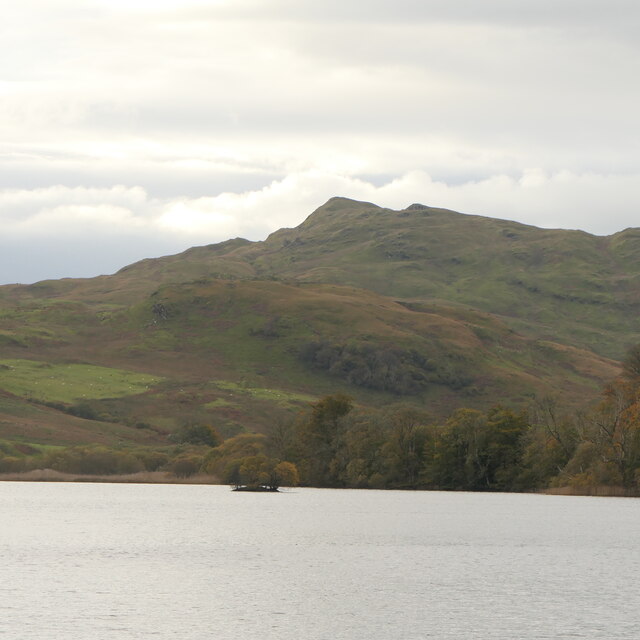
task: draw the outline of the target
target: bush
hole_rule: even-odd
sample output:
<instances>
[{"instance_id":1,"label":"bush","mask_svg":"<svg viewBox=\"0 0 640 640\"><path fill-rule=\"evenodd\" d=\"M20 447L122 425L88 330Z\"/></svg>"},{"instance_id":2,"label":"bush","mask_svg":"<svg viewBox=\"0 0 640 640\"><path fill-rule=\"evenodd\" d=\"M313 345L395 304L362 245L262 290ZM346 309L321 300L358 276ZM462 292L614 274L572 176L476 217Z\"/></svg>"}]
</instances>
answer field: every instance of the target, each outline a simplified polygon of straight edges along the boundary
<instances>
[{"instance_id":1,"label":"bush","mask_svg":"<svg viewBox=\"0 0 640 640\"><path fill-rule=\"evenodd\" d=\"M99 415L95 408L85 402L84 402L71 406L66 409L66 411L69 414L83 419L92 420L100 420Z\"/></svg>"},{"instance_id":2,"label":"bush","mask_svg":"<svg viewBox=\"0 0 640 640\"><path fill-rule=\"evenodd\" d=\"M20 458L11 456L7 456L3 457L0 457L0 473L14 473L21 472L25 470L25 462L24 458Z\"/></svg>"},{"instance_id":3,"label":"bush","mask_svg":"<svg viewBox=\"0 0 640 640\"><path fill-rule=\"evenodd\" d=\"M257 488L262 487L274 490L283 485L288 486L296 486L299 481L298 469L294 463L269 458L264 454L229 460L224 470L223 477L224 481L237 487L244 485L248 487Z\"/></svg>"},{"instance_id":4,"label":"bush","mask_svg":"<svg viewBox=\"0 0 640 640\"><path fill-rule=\"evenodd\" d=\"M44 466L60 472L93 475L110 475L135 473L143 470L143 465L140 460L128 452L117 450L111 450L105 447L73 447L52 453L45 457Z\"/></svg>"},{"instance_id":5,"label":"bush","mask_svg":"<svg viewBox=\"0 0 640 640\"><path fill-rule=\"evenodd\" d=\"M200 424L190 424L184 426L169 437L174 442L184 444L205 445L211 447L216 447L221 444L222 439L218 431L212 426Z\"/></svg>"},{"instance_id":6,"label":"bush","mask_svg":"<svg viewBox=\"0 0 640 640\"><path fill-rule=\"evenodd\" d=\"M204 460L203 466L203 470L207 473L220 477L224 477L225 473L225 469L229 462L249 456L257 455L264 452L266 444L266 436L259 434L241 434L226 440L220 445L208 452Z\"/></svg>"},{"instance_id":7,"label":"bush","mask_svg":"<svg viewBox=\"0 0 640 640\"><path fill-rule=\"evenodd\" d=\"M136 452L135 456L142 464L145 470L151 472L159 470L169 462L170 458L167 454L155 451L144 451L142 452Z\"/></svg>"},{"instance_id":8,"label":"bush","mask_svg":"<svg viewBox=\"0 0 640 640\"><path fill-rule=\"evenodd\" d=\"M178 457L173 460L169 467L171 471L176 477L187 478L196 474L200 469L203 459L201 456L191 455L186 454Z\"/></svg>"}]
</instances>

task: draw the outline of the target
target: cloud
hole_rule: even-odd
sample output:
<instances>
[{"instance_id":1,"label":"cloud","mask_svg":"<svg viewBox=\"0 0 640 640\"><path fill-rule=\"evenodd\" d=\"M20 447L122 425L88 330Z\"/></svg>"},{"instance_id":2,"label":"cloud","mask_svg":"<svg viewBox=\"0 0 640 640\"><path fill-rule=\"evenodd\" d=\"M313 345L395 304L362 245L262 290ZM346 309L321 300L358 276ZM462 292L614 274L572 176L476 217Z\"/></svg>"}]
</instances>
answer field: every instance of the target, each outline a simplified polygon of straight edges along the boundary
<instances>
[{"instance_id":1,"label":"cloud","mask_svg":"<svg viewBox=\"0 0 640 640\"><path fill-rule=\"evenodd\" d=\"M640 133L637 119L640 6L629 0L521 0L388 0L312 2L308 0L24 0L3 10L4 45L12 55L0 59L0 213L1 281L112 271L136 259L240 235L257 240L279 227L295 225L330 196L341 195L397 208L417 202L548 226L575 227L606 234L637 223L640 166L636 141Z\"/></svg>"},{"instance_id":2,"label":"cloud","mask_svg":"<svg viewBox=\"0 0 640 640\"><path fill-rule=\"evenodd\" d=\"M238 0L214 3L203 1L199 2L174 0L174 8L181 7L184 13L202 18L207 16L232 19L245 19L249 16L262 19L302 22L329 22L340 23L354 21L361 25L371 23L396 23L400 24L424 22L483 23L517 25L525 24L537 29L540 25L557 26L595 25L603 28L609 25L619 25L638 15L637 3L632 0L610 0L605 11L600 0L521 0L517 3L507 0L484 0L480 3L467 0L370 0L366 3L330 0L320 3L310 0Z\"/></svg>"}]
</instances>

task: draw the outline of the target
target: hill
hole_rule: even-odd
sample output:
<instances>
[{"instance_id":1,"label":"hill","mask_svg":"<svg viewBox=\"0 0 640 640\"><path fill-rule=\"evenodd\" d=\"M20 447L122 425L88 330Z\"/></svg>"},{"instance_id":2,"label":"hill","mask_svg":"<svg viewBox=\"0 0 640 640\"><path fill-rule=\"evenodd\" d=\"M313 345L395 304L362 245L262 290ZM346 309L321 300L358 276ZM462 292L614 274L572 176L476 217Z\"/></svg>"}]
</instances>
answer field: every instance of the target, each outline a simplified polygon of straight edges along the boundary
<instances>
[{"instance_id":1,"label":"hill","mask_svg":"<svg viewBox=\"0 0 640 640\"><path fill-rule=\"evenodd\" d=\"M605 238L580 231L542 229L514 222L464 214L415 204L400 212L342 198L332 198L295 229L283 229L271 235L265 242L252 243L240 240L191 249L176 256L134 264L120 273L168 281L182 281L186 276L273 279L344 284L403 299L424 299L460 304L499 316L510 328L534 338L554 340L595 351L607 357L620 358L627 348L640 340L640 331L634 319L640 310L640 229L629 229Z\"/></svg>"},{"instance_id":2,"label":"hill","mask_svg":"<svg viewBox=\"0 0 640 640\"><path fill-rule=\"evenodd\" d=\"M640 230L631 229L606 239L575 231L544 230L524 225L416 205L397 211L336 197L314 212L299 228L279 230L262 243L237 239L131 265L111 276L0 287L0 438L49 443L91 442L160 444L184 423L204 422L216 425L224 435L263 429L296 413L318 397L339 390L350 394L362 405L383 406L402 402L428 410L436 418L460 406L486 408L498 400L518 407L533 394L556 392L575 402L594 395L602 382L617 373L617 359L640 335L634 321L639 308Z\"/></svg>"}]
</instances>

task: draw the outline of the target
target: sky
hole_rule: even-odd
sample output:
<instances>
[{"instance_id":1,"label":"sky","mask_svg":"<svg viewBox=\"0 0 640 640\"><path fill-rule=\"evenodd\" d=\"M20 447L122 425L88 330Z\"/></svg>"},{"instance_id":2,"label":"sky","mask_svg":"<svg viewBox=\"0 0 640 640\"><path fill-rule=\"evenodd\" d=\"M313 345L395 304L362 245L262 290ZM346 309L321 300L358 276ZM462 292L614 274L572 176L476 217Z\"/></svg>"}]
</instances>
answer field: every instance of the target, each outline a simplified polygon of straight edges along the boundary
<instances>
[{"instance_id":1,"label":"sky","mask_svg":"<svg viewBox=\"0 0 640 640\"><path fill-rule=\"evenodd\" d=\"M278 228L295 226L334 195L401 209L415 202L545 227L579 229L602 236L640 225L640 7L635 0L208 0L22 0L3 7L0 46L0 283L28 283L47 278L86 277L112 272L132 262L238 236L259 241Z\"/></svg>"}]
</instances>

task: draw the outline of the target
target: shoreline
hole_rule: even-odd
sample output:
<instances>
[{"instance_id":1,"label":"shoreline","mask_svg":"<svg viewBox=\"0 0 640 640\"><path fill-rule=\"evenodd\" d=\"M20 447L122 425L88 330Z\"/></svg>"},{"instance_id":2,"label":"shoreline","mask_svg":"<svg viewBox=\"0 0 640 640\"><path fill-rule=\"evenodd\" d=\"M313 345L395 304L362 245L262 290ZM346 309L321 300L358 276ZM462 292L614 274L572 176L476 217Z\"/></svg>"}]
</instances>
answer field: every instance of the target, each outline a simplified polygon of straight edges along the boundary
<instances>
[{"instance_id":1,"label":"shoreline","mask_svg":"<svg viewBox=\"0 0 640 640\"><path fill-rule=\"evenodd\" d=\"M6 472L0 473L0 482L63 482L145 484L176 484L199 485L225 485L215 476L203 474L198 474L188 477L178 477L168 472L162 471L149 472L145 471L129 474L100 475L76 474L60 472L50 469L38 469L25 472ZM638 492L619 486L600 486L574 487L569 486L555 487L525 492L543 495L597 497L640 497ZM412 491L430 491L433 489L412 489ZM246 488L239 491L252 491ZM516 492L499 492L503 493L518 493Z\"/></svg>"},{"instance_id":2,"label":"shoreline","mask_svg":"<svg viewBox=\"0 0 640 640\"><path fill-rule=\"evenodd\" d=\"M578 487L566 486L549 488L540 491L540 493L551 495L557 495L561 496L565 495L576 496L605 497L640 497L638 490L628 489L622 486L600 485L594 486Z\"/></svg>"},{"instance_id":3,"label":"shoreline","mask_svg":"<svg viewBox=\"0 0 640 640\"><path fill-rule=\"evenodd\" d=\"M151 484L203 484L218 485L222 484L218 478L210 475L200 474L187 477L178 477L168 472L160 471L149 472L145 471L129 474L100 475L76 474L60 472L50 469L37 469L25 472L8 472L0 473L0 482L77 482Z\"/></svg>"}]
</instances>

